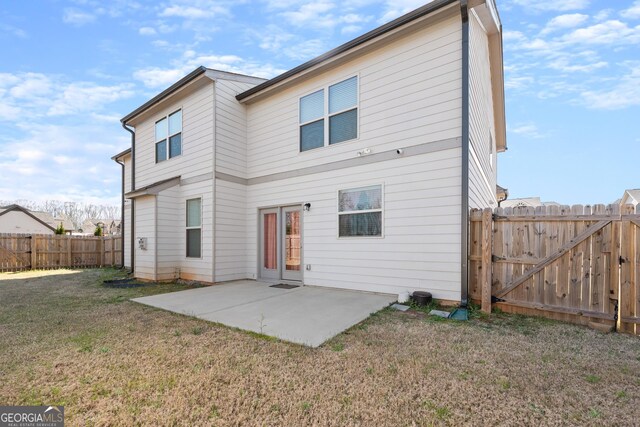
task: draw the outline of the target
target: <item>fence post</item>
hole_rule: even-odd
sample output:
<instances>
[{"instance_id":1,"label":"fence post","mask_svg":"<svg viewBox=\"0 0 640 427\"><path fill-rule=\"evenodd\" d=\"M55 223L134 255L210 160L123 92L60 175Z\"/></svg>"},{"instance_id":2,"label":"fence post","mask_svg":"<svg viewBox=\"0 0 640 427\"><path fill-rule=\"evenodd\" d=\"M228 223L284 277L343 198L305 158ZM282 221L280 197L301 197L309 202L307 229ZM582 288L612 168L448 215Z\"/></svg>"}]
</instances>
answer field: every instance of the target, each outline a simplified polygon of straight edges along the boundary
<instances>
[{"instance_id":1,"label":"fence post","mask_svg":"<svg viewBox=\"0 0 640 427\"><path fill-rule=\"evenodd\" d=\"M30 268L31 270L36 269L37 265L37 235L33 234L32 233L30 241L31 249L30 247L31 253L31 263Z\"/></svg>"},{"instance_id":2,"label":"fence post","mask_svg":"<svg viewBox=\"0 0 640 427\"><path fill-rule=\"evenodd\" d=\"M482 271L481 278L482 287L481 302L481 310L486 313L491 313L492 273L492 210L489 208L485 208L482 213L482 240L481 267Z\"/></svg>"},{"instance_id":3,"label":"fence post","mask_svg":"<svg viewBox=\"0 0 640 427\"><path fill-rule=\"evenodd\" d=\"M620 288L618 296L619 300L619 309L620 331L634 333L634 324L625 321L625 319L633 316L633 291L635 287L635 281L634 272L635 268L634 261L634 238L635 231L629 219L623 217L620 234L621 238L619 263L620 261ZM630 215L634 213L634 209L632 205L623 205L621 211L621 215Z\"/></svg>"}]
</instances>

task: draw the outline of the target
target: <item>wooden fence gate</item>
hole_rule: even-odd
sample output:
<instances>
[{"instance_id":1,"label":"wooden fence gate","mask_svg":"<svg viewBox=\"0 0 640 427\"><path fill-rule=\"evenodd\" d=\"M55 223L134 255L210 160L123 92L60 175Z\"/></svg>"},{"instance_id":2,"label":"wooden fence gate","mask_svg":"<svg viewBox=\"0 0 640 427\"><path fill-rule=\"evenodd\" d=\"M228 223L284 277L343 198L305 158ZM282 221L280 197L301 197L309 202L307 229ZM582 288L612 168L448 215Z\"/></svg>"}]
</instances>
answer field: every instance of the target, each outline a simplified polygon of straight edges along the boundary
<instances>
[{"instance_id":1,"label":"wooden fence gate","mask_svg":"<svg viewBox=\"0 0 640 427\"><path fill-rule=\"evenodd\" d=\"M483 311L490 311L492 303L504 311L538 315L583 324L593 322L614 325L621 331L640 335L640 205L636 211L633 206L606 205L578 206L561 206L502 208L472 211L470 219L470 297L482 303Z\"/></svg>"}]
</instances>

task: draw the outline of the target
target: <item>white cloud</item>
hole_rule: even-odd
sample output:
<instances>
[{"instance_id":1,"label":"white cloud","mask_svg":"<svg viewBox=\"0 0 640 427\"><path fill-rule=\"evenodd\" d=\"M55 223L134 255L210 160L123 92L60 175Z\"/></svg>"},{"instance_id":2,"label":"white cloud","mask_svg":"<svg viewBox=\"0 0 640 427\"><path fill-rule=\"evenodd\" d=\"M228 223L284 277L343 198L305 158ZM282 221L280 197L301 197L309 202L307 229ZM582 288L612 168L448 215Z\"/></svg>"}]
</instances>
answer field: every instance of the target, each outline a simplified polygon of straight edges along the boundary
<instances>
[{"instance_id":1,"label":"white cloud","mask_svg":"<svg viewBox=\"0 0 640 427\"><path fill-rule=\"evenodd\" d=\"M544 138L546 134L541 133L537 126L533 123L530 122L528 123L519 124L514 127L508 126L507 130L511 133L527 138L533 139L537 139Z\"/></svg>"},{"instance_id":2,"label":"white cloud","mask_svg":"<svg viewBox=\"0 0 640 427\"><path fill-rule=\"evenodd\" d=\"M584 14L574 13L576 14L569 14L561 15L557 16L550 20L542 31L542 34L546 34L562 29L573 28L583 23L588 20L589 16Z\"/></svg>"},{"instance_id":3,"label":"white cloud","mask_svg":"<svg viewBox=\"0 0 640 427\"><path fill-rule=\"evenodd\" d=\"M270 78L287 71L272 65L245 59L235 55L219 55L198 53L192 50L186 50L181 57L171 62L174 67L166 68L152 67L138 70L134 72L134 78L143 82L144 85L150 88L159 88L169 86L196 68L201 65L209 68L242 74L265 78Z\"/></svg>"},{"instance_id":4,"label":"white cloud","mask_svg":"<svg viewBox=\"0 0 640 427\"><path fill-rule=\"evenodd\" d=\"M0 23L0 32L6 33L21 38L27 38L28 36L27 32L21 29L14 26L8 24L4 24Z\"/></svg>"},{"instance_id":5,"label":"white cloud","mask_svg":"<svg viewBox=\"0 0 640 427\"><path fill-rule=\"evenodd\" d=\"M134 72L134 78L143 82L146 87L154 88L168 86L175 82L188 73L184 68L170 69L166 69L155 67L148 68L142 69Z\"/></svg>"},{"instance_id":6,"label":"white cloud","mask_svg":"<svg viewBox=\"0 0 640 427\"><path fill-rule=\"evenodd\" d=\"M622 11L621 14L623 17L631 19L640 19L640 0L636 0L632 5L631 7Z\"/></svg>"},{"instance_id":7,"label":"white cloud","mask_svg":"<svg viewBox=\"0 0 640 427\"><path fill-rule=\"evenodd\" d=\"M571 43L596 44L634 44L640 42L640 25L634 27L630 27L625 23L618 20L609 20L588 27L576 29L562 38L562 40Z\"/></svg>"},{"instance_id":8,"label":"white cloud","mask_svg":"<svg viewBox=\"0 0 640 427\"><path fill-rule=\"evenodd\" d=\"M119 201L119 186L105 186L102 181L107 177L119 176L119 168L109 157L128 144L128 136L118 128L111 125L84 124L77 126L52 124L44 125L32 123L25 127L23 138L3 139L0 154L0 168L3 172L3 184L0 188L0 200L14 200L18 199L37 200L57 199L72 201L98 202L118 205ZM99 151L92 151L95 145L102 147Z\"/></svg>"},{"instance_id":9,"label":"white cloud","mask_svg":"<svg viewBox=\"0 0 640 427\"><path fill-rule=\"evenodd\" d=\"M130 84L106 86L97 85L93 83L80 82L70 84L58 91L54 100L47 113L49 115L64 115L73 114L95 110L106 104L109 104L119 100L131 97L134 93Z\"/></svg>"},{"instance_id":10,"label":"white cloud","mask_svg":"<svg viewBox=\"0 0 640 427\"><path fill-rule=\"evenodd\" d=\"M133 86L129 84L101 85L90 82L68 82L60 76L51 76L39 73L27 73L15 74L5 73L0 75L2 96L0 100L0 120L15 120L25 115L22 119L43 117L48 115L53 116L69 115L82 112L87 114L101 111L108 104L133 96Z\"/></svg>"},{"instance_id":11,"label":"white cloud","mask_svg":"<svg viewBox=\"0 0 640 427\"><path fill-rule=\"evenodd\" d=\"M308 25L314 27L332 27L336 24L332 19L327 17L327 12L335 8L335 3L320 0L319 2L303 4L296 10L283 12L281 15L291 24L299 27Z\"/></svg>"},{"instance_id":12,"label":"white cloud","mask_svg":"<svg viewBox=\"0 0 640 427\"><path fill-rule=\"evenodd\" d=\"M607 110L615 110L635 106L640 106L640 62L636 61L632 61L621 65L629 69L628 73L614 81L613 86L605 89L584 91L580 94L585 105L589 108Z\"/></svg>"},{"instance_id":13,"label":"white cloud","mask_svg":"<svg viewBox=\"0 0 640 427\"><path fill-rule=\"evenodd\" d=\"M284 54L293 59L298 60L307 60L317 56L321 54L326 50L325 45L323 41L319 39L312 39L285 48L282 50Z\"/></svg>"},{"instance_id":14,"label":"white cloud","mask_svg":"<svg viewBox=\"0 0 640 427\"><path fill-rule=\"evenodd\" d=\"M152 36L157 34L157 32L154 28L150 27L141 27L139 30L139 34L145 36Z\"/></svg>"},{"instance_id":15,"label":"white cloud","mask_svg":"<svg viewBox=\"0 0 640 427\"><path fill-rule=\"evenodd\" d=\"M537 0L533 1L529 0L512 0L513 4L521 6L525 8L530 8L537 11L564 11L579 10L587 8L590 4L590 0Z\"/></svg>"},{"instance_id":16,"label":"white cloud","mask_svg":"<svg viewBox=\"0 0 640 427\"><path fill-rule=\"evenodd\" d=\"M68 8L64 10L63 18L63 22L74 25L80 26L94 22L96 18L95 15L76 9L72 8Z\"/></svg>"},{"instance_id":17,"label":"white cloud","mask_svg":"<svg viewBox=\"0 0 640 427\"><path fill-rule=\"evenodd\" d=\"M172 5L164 8L158 16L165 17L177 17L194 20L201 19L208 19L216 16L229 14L229 9L215 2L205 2L205 3L194 5L185 4L181 5Z\"/></svg>"},{"instance_id":18,"label":"white cloud","mask_svg":"<svg viewBox=\"0 0 640 427\"><path fill-rule=\"evenodd\" d=\"M600 61L582 64L570 63L569 57L561 57L549 63L549 67L566 73L577 72L591 72L608 66L608 63L605 61Z\"/></svg>"},{"instance_id":19,"label":"white cloud","mask_svg":"<svg viewBox=\"0 0 640 427\"><path fill-rule=\"evenodd\" d=\"M424 1L426 0L386 0L383 14L379 20L379 22L387 22L392 20L400 16L418 8L434 0Z\"/></svg>"}]
</instances>

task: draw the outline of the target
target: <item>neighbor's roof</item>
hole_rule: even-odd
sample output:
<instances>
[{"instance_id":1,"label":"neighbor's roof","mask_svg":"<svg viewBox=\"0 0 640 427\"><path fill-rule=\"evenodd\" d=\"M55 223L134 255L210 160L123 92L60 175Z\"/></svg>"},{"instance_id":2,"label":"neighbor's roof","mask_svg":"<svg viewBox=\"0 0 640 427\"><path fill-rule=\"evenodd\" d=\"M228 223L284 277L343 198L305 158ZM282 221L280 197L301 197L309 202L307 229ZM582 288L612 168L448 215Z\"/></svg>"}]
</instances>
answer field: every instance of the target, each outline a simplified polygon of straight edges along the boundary
<instances>
[{"instance_id":1,"label":"neighbor's roof","mask_svg":"<svg viewBox=\"0 0 640 427\"><path fill-rule=\"evenodd\" d=\"M639 202L640 202L640 189L629 189L625 191L625 196L623 196L623 199L626 199L626 196L630 197L634 199Z\"/></svg>"},{"instance_id":2,"label":"neighbor's roof","mask_svg":"<svg viewBox=\"0 0 640 427\"><path fill-rule=\"evenodd\" d=\"M25 208L19 205L14 204L7 206L3 207L0 211L0 216L1 216L12 211L22 212L51 230L55 232L55 227L46 222L42 218L54 220L53 216L47 213L43 212L32 212Z\"/></svg>"},{"instance_id":3,"label":"neighbor's roof","mask_svg":"<svg viewBox=\"0 0 640 427\"><path fill-rule=\"evenodd\" d=\"M131 199L142 196L149 195L154 195L158 193L163 190L179 184L180 182L181 176L176 176L171 178L165 179L148 185L127 193L126 192L125 197Z\"/></svg>"},{"instance_id":4,"label":"neighbor's roof","mask_svg":"<svg viewBox=\"0 0 640 427\"><path fill-rule=\"evenodd\" d=\"M131 153L132 149L130 148L127 149L117 154L110 158L113 160L116 160L126 155L127 154Z\"/></svg>"},{"instance_id":5,"label":"neighbor's roof","mask_svg":"<svg viewBox=\"0 0 640 427\"><path fill-rule=\"evenodd\" d=\"M382 35L417 19L455 2L460 0L435 0L394 20L372 30L346 43L323 54L284 73L237 95L236 99L240 101L294 76L325 61L350 50Z\"/></svg>"}]
</instances>

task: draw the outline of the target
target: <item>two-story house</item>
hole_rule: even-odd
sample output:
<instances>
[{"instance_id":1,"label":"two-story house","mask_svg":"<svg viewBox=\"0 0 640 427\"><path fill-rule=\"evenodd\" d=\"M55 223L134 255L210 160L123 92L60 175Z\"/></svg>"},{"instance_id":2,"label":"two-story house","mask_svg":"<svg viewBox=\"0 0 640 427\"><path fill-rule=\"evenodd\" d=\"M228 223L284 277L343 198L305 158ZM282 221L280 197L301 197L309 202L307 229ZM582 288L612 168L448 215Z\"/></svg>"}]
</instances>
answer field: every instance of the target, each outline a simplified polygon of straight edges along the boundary
<instances>
[{"instance_id":1,"label":"two-story house","mask_svg":"<svg viewBox=\"0 0 640 427\"><path fill-rule=\"evenodd\" d=\"M469 208L496 206L496 153L506 150L501 25L493 0L436 0L272 79L267 80L200 67L122 119L122 124L132 135L131 148L113 158L123 165L125 258L136 277L153 280L190 279L211 283L243 279L296 283L394 294L424 289L440 299L466 302L468 221Z\"/></svg>"}]
</instances>

